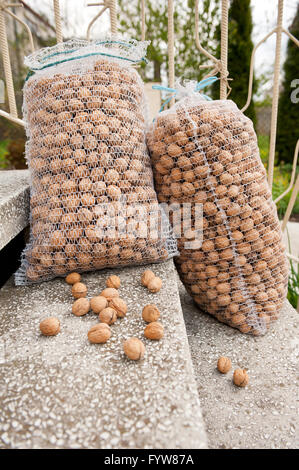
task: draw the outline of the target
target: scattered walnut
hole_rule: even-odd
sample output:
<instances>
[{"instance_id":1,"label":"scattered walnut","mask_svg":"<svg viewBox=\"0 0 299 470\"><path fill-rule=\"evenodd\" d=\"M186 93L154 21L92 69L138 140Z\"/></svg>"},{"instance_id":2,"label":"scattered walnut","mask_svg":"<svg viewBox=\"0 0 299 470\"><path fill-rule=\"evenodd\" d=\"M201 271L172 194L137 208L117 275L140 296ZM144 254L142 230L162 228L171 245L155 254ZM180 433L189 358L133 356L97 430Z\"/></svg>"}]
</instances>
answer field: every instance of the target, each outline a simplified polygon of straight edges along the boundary
<instances>
[{"instance_id":1,"label":"scattered walnut","mask_svg":"<svg viewBox=\"0 0 299 470\"><path fill-rule=\"evenodd\" d=\"M75 272L68 274L65 279L68 284L72 285L81 281L81 275L78 273Z\"/></svg>"},{"instance_id":2,"label":"scattered walnut","mask_svg":"<svg viewBox=\"0 0 299 470\"><path fill-rule=\"evenodd\" d=\"M84 297L86 297L87 293L87 289L86 285L80 282L78 282L74 284L73 283L72 292L73 297L78 299Z\"/></svg>"},{"instance_id":3,"label":"scattered walnut","mask_svg":"<svg viewBox=\"0 0 299 470\"><path fill-rule=\"evenodd\" d=\"M149 281L147 287L150 291L150 292L155 293L159 292L162 286L162 281L159 277L155 277Z\"/></svg>"},{"instance_id":4,"label":"scattered walnut","mask_svg":"<svg viewBox=\"0 0 299 470\"><path fill-rule=\"evenodd\" d=\"M90 309L90 304L89 300L83 297L78 299L74 302L74 303L72 307L72 313L77 316L82 316L88 313Z\"/></svg>"},{"instance_id":5,"label":"scattered walnut","mask_svg":"<svg viewBox=\"0 0 299 470\"><path fill-rule=\"evenodd\" d=\"M120 287L121 283L120 278L116 275L112 275L107 279L106 284L107 288L113 288L118 289Z\"/></svg>"},{"instance_id":6,"label":"scattered walnut","mask_svg":"<svg viewBox=\"0 0 299 470\"><path fill-rule=\"evenodd\" d=\"M117 317L122 318L126 315L127 311L127 305L125 301L119 297L114 297L116 298L112 298L109 302L109 307L110 307L116 311L117 315Z\"/></svg>"},{"instance_id":7,"label":"scattered walnut","mask_svg":"<svg viewBox=\"0 0 299 470\"><path fill-rule=\"evenodd\" d=\"M233 377L233 381L235 385L241 387L245 387L249 382L249 377L247 373L246 369L236 369L234 372Z\"/></svg>"},{"instance_id":8,"label":"scattered walnut","mask_svg":"<svg viewBox=\"0 0 299 470\"><path fill-rule=\"evenodd\" d=\"M91 343L106 343L111 336L111 330L107 323L99 323L91 328L88 333L88 338Z\"/></svg>"},{"instance_id":9,"label":"scattered walnut","mask_svg":"<svg viewBox=\"0 0 299 470\"><path fill-rule=\"evenodd\" d=\"M149 282L153 279L155 278L155 274L151 270L147 270L145 271L144 271L141 277L141 284L146 287L147 287Z\"/></svg>"},{"instance_id":10,"label":"scattered walnut","mask_svg":"<svg viewBox=\"0 0 299 470\"><path fill-rule=\"evenodd\" d=\"M123 347L125 353L128 358L134 360L139 360L143 358L145 351L145 347L142 341L135 337L133 337L128 339L124 342Z\"/></svg>"},{"instance_id":11,"label":"scattered walnut","mask_svg":"<svg viewBox=\"0 0 299 470\"><path fill-rule=\"evenodd\" d=\"M90 304L91 309L94 313L99 314L102 310L108 306L108 301L106 297L102 296L96 296L91 299Z\"/></svg>"},{"instance_id":12,"label":"scattered walnut","mask_svg":"<svg viewBox=\"0 0 299 470\"><path fill-rule=\"evenodd\" d=\"M40 328L41 333L46 336L53 336L59 333L60 329L60 322L58 318L54 317L48 317L41 322L39 326Z\"/></svg>"},{"instance_id":13,"label":"scattered walnut","mask_svg":"<svg viewBox=\"0 0 299 470\"><path fill-rule=\"evenodd\" d=\"M231 369L232 363L231 365L231 360L228 358L223 356L218 359L217 366L218 371L224 374L226 374Z\"/></svg>"},{"instance_id":14,"label":"scattered walnut","mask_svg":"<svg viewBox=\"0 0 299 470\"><path fill-rule=\"evenodd\" d=\"M151 322L155 322L160 316L160 312L156 306L152 304L147 304L143 309L142 314L143 320L149 323Z\"/></svg>"},{"instance_id":15,"label":"scattered walnut","mask_svg":"<svg viewBox=\"0 0 299 470\"><path fill-rule=\"evenodd\" d=\"M115 323L115 322L117 319L117 312L112 308L111 307L107 307L100 312L99 317L100 321L109 325Z\"/></svg>"},{"instance_id":16,"label":"scattered walnut","mask_svg":"<svg viewBox=\"0 0 299 470\"><path fill-rule=\"evenodd\" d=\"M105 288L100 294L100 296L106 297L109 302L112 298L119 297L119 293L117 289L113 288Z\"/></svg>"},{"instance_id":17,"label":"scattered walnut","mask_svg":"<svg viewBox=\"0 0 299 470\"><path fill-rule=\"evenodd\" d=\"M164 333L164 329L162 324L158 322L150 322L146 327L144 331L144 336L149 339L155 340L159 340L163 337Z\"/></svg>"}]
</instances>

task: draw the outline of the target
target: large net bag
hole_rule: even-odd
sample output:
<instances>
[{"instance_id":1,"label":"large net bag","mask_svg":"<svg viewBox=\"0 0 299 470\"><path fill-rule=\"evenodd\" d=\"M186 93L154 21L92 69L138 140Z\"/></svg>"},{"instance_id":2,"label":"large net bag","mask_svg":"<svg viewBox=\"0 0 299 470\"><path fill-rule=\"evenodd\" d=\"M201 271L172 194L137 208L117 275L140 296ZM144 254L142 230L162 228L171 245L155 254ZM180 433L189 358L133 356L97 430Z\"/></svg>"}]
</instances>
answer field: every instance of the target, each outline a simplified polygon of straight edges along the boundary
<instances>
[{"instance_id":1,"label":"large net bag","mask_svg":"<svg viewBox=\"0 0 299 470\"><path fill-rule=\"evenodd\" d=\"M75 270L79 272L102 268L163 260L175 252L175 246L168 238L167 225L160 211L153 185L152 170L145 140L146 118L146 108L143 82L133 65L143 59L147 42L125 41L115 37L91 43L86 41L74 40L49 48L43 49L26 58L25 62L34 72L24 86L24 115L28 140L26 146L26 157L30 171L31 207L31 228L30 241L23 254L22 264L16 275L16 284L46 280Z\"/></svg>"},{"instance_id":2,"label":"large net bag","mask_svg":"<svg viewBox=\"0 0 299 470\"><path fill-rule=\"evenodd\" d=\"M266 172L260 158L257 140L252 123L237 107L232 101L205 101L201 95L193 92L194 86L181 89L181 99L169 110L160 113L148 132L148 145L151 153L154 169L155 185L160 203L185 205L191 202L191 224L182 218L173 220L174 231L178 237L178 247L180 254L175 260L182 281L198 306L221 321L239 329L242 333L264 334L272 321L276 319L286 296L288 271L279 222L266 177ZM196 225L196 210L199 204L202 209L201 230ZM192 241L194 234L201 234L201 238Z\"/></svg>"}]
</instances>

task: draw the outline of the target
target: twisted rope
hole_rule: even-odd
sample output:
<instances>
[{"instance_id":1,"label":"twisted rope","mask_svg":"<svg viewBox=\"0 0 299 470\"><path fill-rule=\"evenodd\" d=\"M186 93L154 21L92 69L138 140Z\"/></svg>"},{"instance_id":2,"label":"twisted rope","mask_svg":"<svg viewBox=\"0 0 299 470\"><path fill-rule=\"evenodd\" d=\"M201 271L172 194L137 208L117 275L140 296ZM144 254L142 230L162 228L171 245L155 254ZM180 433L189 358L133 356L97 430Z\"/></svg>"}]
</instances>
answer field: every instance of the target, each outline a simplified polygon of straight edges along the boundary
<instances>
[{"instance_id":1,"label":"twisted rope","mask_svg":"<svg viewBox=\"0 0 299 470\"><path fill-rule=\"evenodd\" d=\"M226 17L226 21L224 21L224 29L222 26L222 41L221 45L222 57L223 61L216 58L205 49L201 46L199 39L199 0L195 0L195 41L197 49L204 55L213 62L213 66L204 64L198 67L202 69L213 67L209 73L205 75L205 79L213 76L219 74L221 81L223 89L228 90L228 91L224 99L228 97L231 91L231 88L228 81L233 79L229 78L229 73L227 69L227 44L228 12L228 4L227 0L222 2L223 9L222 14L222 18Z\"/></svg>"},{"instance_id":2,"label":"twisted rope","mask_svg":"<svg viewBox=\"0 0 299 470\"><path fill-rule=\"evenodd\" d=\"M268 165L268 181L270 188L272 188L274 168L275 151L277 130L278 103L279 99L279 91L280 69L281 50L282 34L283 10L283 0L279 0L278 5L277 27L276 36L275 68L274 69L273 93L272 106L271 122L270 145Z\"/></svg>"},{"instance_id":3,"label":"twisted rope","mask_svg":"<svg viewBox=\"0 0 299 470\"><path fill-rule=\"evenodd\" d=\"M55 21L56 33L57 43L61 43L63 42L62 29L61 19L60 12L59 0L53 0L54 12Z\"/></svg>"},{"instance_id":4,"label":"twisted rope","mask_svg":"<svg viewBox=\"0 0 299 470\"><path fill-rule=\"evenodd\" d=\"M222 0L222 13L221 36L221 56L220 60L221 64L220 73L220 99L226 99L227 97L228 72L227 68L228 54L228 0Z\"/></svg>"},{"instance_id":5,"label":"twisted rope","mask_svg":"<svg viewBox=\"0 0 299 470\"><path fill-rule=\"evenodd\" d=\"M172 88L174 87L175 77L174 54L174 24L173 17L174 11L173 4L173 0L168 0L168 62L169 74L168 72L169 78L169 87ZM173 97L170 101L170 106L172 106L175 101Z\"/></svg>"},{"instance_id":6,"label":"twisted rope","mask_svg":"<svg viewBox=\"0 0 299 470\"><path fill-rule=\"evenodd\" d=\"M112 34L116 34L117 32L117 15L116 0L110 0L109 2L110 16L111 28L111 32Z\"/></svg>"},{"instance_id":7,"label":"twisted rope","mask_svg":"<svg viewBox=\"0 0 299 470\"><path fill-rule=\"evenodd\" d=\"M3 3L0 7L0 42L2 53L4 70L5 74L7 92L10 112L13 118L17 118L18 117L15 97L13 81L11 65L8 44L6 31L5 16L5 6Z\"/></svg>"}]
</instances>

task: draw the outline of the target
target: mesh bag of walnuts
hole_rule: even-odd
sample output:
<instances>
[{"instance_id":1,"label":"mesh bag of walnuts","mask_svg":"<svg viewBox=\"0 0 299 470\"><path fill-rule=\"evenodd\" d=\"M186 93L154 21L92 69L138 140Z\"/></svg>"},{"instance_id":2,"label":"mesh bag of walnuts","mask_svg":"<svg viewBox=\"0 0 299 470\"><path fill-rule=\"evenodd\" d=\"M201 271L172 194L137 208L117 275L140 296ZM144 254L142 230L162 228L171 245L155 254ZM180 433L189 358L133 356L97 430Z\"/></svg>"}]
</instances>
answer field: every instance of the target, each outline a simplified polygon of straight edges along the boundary
<instances>
[{"instance_id":1,"label":"mesh bag of walnuts","mask_svg":"<svg viewBox=\"0 0 299 470\"><path fill-rule=\"evenodd\" d=\"M143 58L148 43L133 41L126 42L114 37L91 43L80 40L74 40L41 50L26 58L25 63L34 73L27 81L24 88L24 115L28 140L26 146L26 157L30 171L31 204L30 241L23 253L21 266L15 277L17 285L63 276L72 271L85 271L107 267L152 262L163 260L175 253L175 243L169 237L167 222L160 210L153 184L152 170L145 140L146 121L147 117L143 82L133 66Z\"/></svg>"},{"instance_id":2,"label":"mesh bag of walnuts","mask_svg":"<svg viewBox=\"0 0 299 470\"><path fill-rule=\"evenodd\" d=\"M160 203L185 205L191 203L191 223L181 218L175 220L172 213L173 230L178 239L178 247L180 254L175 260L182 281L198 306L221 321L246 333L257 335L264 334L272 321L276 319L286 296L288 271L279 222L266 177L266 173L260 158L257 140L252 123L237 107L232 101L206 101L200 94L184 89L180 99L172 108L159 114L149 130L147 137L154 168L155 185ZM201 207L200 228L196 226L196 207ZM190 244L196 233L197 243Z\"/></svg>"}]
</instances>

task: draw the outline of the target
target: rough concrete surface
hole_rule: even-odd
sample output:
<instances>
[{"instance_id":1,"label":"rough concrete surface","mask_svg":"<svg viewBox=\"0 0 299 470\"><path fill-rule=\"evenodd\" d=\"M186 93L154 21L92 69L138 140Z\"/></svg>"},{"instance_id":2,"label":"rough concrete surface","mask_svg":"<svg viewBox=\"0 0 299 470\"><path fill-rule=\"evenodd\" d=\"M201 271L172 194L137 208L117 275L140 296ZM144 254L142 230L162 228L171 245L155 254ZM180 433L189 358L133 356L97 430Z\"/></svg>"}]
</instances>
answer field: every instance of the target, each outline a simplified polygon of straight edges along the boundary
<instances>
[{"instance_id":1,"label":"rough concrete surface","mask_svg":"<svg viewBox=\"0 0 299 470\"><path fill-rule=\"evenodd\" d=\"M198 448L203 448L207 445L185 327L182 315L173 261L148 267L163 279L163 287L159 293L153 294L140 285L140 277L145 267L135 267L101 271L83 275L83 281L88 285L88 297L99 294L105 286L105 280L111 272L119 275L121 279L120 295L127 301L129 307L127 316L112 326L112 336L108 343L103 345L88 344L87 333L90 327L98 322L97 315L90 313L83 317L75 317L71 312L72 299L69 286L61 279L27 287L14 287L11 279L0 292L0 410L0 448ZM161 320L165 329L165 337L159 342L147 340L143 337L144 323L141 316L142 306L154 302L161 310ZM123 340L131 336L139 336L147 346L144 360L137 362L125 359L122 348ZM56 337L43 337L39 332L39 322L47 316L57 316L61 322L61 331Z\"/></svg>"},{"instance_id":2,"label":"rough concrete surface","mask_svg":"<svg viewBox=\"0 0 299 470\"><path fill-rule=\"evenodd\" d=\"M1 222L0 227L0 250L5 246L27 226L29 222L29 170L13 170L11 171L0 171L0 218Z\"/></svg>"},{"instance_id":3,"label":"rough concrete surface","mask_svg":"<svg viewBox=\"0 0 299 470\"><path fill-rule=\"evenodd\" d=\"M219 322L209 315L202 313L197 309L180 283L180 294L191 352L206 429L210 448L298 448L299 442L298 395L299 315L286 300L279 319L264 337L256 337L245 335L234 329ZM239 367L248 369L250 384L245 388L239 388L233 385L232 380L233 370ZM232 370L226 375L221 374L216 370L217 361L220 356L228 356L232 362Z\"/></svg>"}]
</instances>

